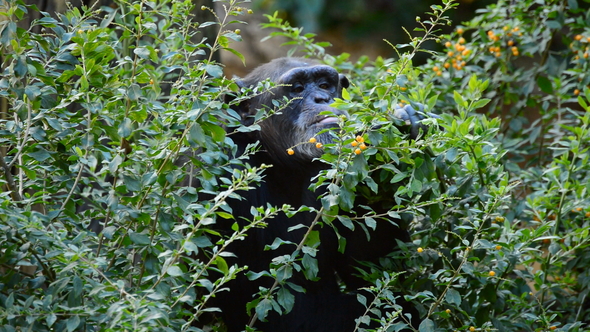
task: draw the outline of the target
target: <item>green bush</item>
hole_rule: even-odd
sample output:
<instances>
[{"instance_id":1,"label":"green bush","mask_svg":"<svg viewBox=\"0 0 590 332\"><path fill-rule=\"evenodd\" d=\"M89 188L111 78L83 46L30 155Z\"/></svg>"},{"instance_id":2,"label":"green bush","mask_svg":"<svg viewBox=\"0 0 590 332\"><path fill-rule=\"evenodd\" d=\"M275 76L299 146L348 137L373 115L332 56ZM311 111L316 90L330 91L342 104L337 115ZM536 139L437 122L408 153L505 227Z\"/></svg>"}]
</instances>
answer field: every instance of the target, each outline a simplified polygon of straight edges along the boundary
<instances>
[{"instance_id":1,"label":"green bush","mask_svg":"<svg viewBox=\"0 0 590 332\"><path fill-rule=\"evenodd\" d=\"M290 309L289 295L282 290L284 271L295 268L313 269L314 228L340 223L347 227L372 228L388 219L411 215L412 243L400 243L400 250L359 272L372 282L373 301L359 295L368 312L357 320L358 331L368 330L367 321L376 321L379 331L399 331L406 325L395 299L401 293L419 309L423 323L415 331L582 331L590 329L588 233L590 219L588 150L590 139L589 74L590 14L575 1L543 3L525 0L497 2L449 35L439 35L438 28L447 23L446 12L456 6L451 0L433 7L428 19L418 19L420 37L411 37L409 44L393 46L400 58L350 61L348 55L330 56L314 38L274 16L268 16L272 34L291 38L289 44L345 73L353 84L334 105L351 113L334 134L339 138L325 147L321 161L330 166L320 174L311 188L327 188L317 217L294 254L268 270L278 283L252 302L261 320L269 310ZM15 23L34 7L17 0L3 1L0 41L3 61L0 95L6 102L0 121L0 308L0 331L201 331L203 323L213 330L224 330L219 324L199 321L209 311L208 300L246 267L227 265L227 245L242 238L253 227L261 227L278 212L297 213L307 207L256 207L255 219L225 238L214 230L218 220L233 219L226 201L261 181L265 172L246 163L255 146L240 156L226 126L242 131L257 130L257 123L281 108L280 100L270 112L262 112L252 126L244 127L222 96L238 88L223 76L222 66L211 60L211 53L228 48L229 39L239 41L239 32L225 28L246 12L241 1L229 0L217 22L193 22L191 2L116 2L117 7L72 9L54 18L45 15L24 31ZM408 103L443 116L426 120L430 127L417 140L408 140L394 114L395 106ZM426 66L414 67L411 60L427 40L440 40L449 53L433 54ZM381 214L357 203L357 196L385 203L389 211ZM201 39L200 29L217 24L220 32L215 39ZM273 87L268 82L251 91L243 91L232 104ZM104 227L99 235L89 230L98 222Z\"/></svg>"}]
</instances>

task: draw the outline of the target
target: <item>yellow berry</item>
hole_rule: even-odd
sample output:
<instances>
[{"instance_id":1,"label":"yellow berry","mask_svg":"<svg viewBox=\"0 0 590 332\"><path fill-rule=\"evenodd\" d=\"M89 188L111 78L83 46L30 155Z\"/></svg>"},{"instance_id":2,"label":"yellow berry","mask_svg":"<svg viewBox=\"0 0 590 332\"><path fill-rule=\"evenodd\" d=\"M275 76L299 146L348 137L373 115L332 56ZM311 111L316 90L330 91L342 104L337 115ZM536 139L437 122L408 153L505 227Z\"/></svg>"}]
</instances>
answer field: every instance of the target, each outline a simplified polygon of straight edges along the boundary
<instances>
[{"instance_id":1,"label":"yellow berry","mask_svg":"<svg viewBox=\"0 0 590 332\"><path fill-rule=\"evenodd\" d=\"M151 78L149 82L152 86L154 83L153 78L152 80Z\"/></svg>"},{"instance_id":2,"label":"yellow berry","mask_svg":"<svg viewBox=\"0 0 590 332\"><path fill-rule=\"evenodd\" d=\"M316 138L314 137L312 137L309 139L309 143L315 143L316 142Z\"/></svg>"},{"instance_id":3,"label":"yellow berry","mask_svg":"<svg viewBox=\"0 0 590 332\"><path fill-rule=\"evenodd\" d=\"M504 222L505 218L501 216L497 216L495 219L496 222Z\"/></svg>"},{"instance_id":4,"label":"yellow berry","mask_svg":"<svg viewBox=\"0 0 590 332\"><path fill-rule=\"evenodd\" d=\"M356 136L355 140L360 143L364 142L364 138L362 136L358 135L359 136Z\"/></svg>"},{"instance_id":5,"label":"yellow berry","mask_svg":"<svg viewBox=\"0 0 590 332\"><path fill-rule=\"evenodd\" d=\"M489 271L489 275L490 277L494 277L496 273L493 271Z\"/></svg>"},{"instance_id":6,"label":"yellow berry","mask_svg":"<svg viewBox=\"0 0 590 332\"><path fill-rule=\"evenodd\" d=\"M422 247L418 247L420 248L417 248L417 252L420 253L422 253L424 251Z\"/></svg>"},{"instance_id":7,"label":"yellow berry","mask_svg":"<svg viewBox=\"0 0 590 332\"><path fill-rule=\"evenodd\" d=\"M253 12L253 10L252 9L248 9L247 12L248 14L252 14Z\"/></svg>"},{"instance_id":8,"label":"yellow berry","mask_svg":"<svg viewBox=\"0 0 590 332\"><path fill-rule=\"evenodd\" d=\"M358 148L357 149L356 148L354 152L357 156L358 155L362 153L362 150Z\"/></svg>"},{"instance_id":9,"label":"yellow berry","mask_svg":"<svg viewBox=\"0 0 590 332\"><path fill-rule=\"evenodd\" d=\"M494 248L497 250L499 250L503 247L499 245L498 245Z\"/></svg>"},{"instance_id":10,"label":"yellow berry","mask_svg":"<svg viewBox=\"0 0 590 332\"><path fill-rule=\"evenodd\" d=\"M320 142L316 143L315 147L316 145L316 149L317 147L319 149L323 147L322 143L318 143Z\"/></svg>"},{"instance_id":11,"label":"yellow berry","mask_svg":"<svg viewBox=\"0 0 590 332\"><path fill-rule=\"evenodd\" d=\"M451 311L450 309L446 309L445 311L448 315L449 313L450 315Z\"/></svg>"},{"instance_id":12,"label":"yellow berry","mask_svg":"<svg viewBox=\"0 0 590 332\"><path fill-rule=\"evenodd\" d=\"M201 10L205 10L208 8L205 6L201 6Z\"/></svg>"},{"instance_id":13,"label":"yellow berry","mask_svg":"<svg viewBox=\"0 0 590 332\"><path fill-rule=\"evenodd\" d=\"M474 326L472 326L469 328L470 329L468 330L472 332L476 330Z\"/></svg>"},{"instance_id":14,"label":"yellow berry","mask_svg":"<svg viewBox=\"0 0 590 332\"><path fill-rule=\"evenodd\" d=\"M83 32L82 28L81 30L80 28L78 31L78 34L82 34Z\"/></svg>"},{"instance_id":15,"label":"yellow berry","mask_svg":"<svg viewBox=\"0 0 590 332\"><path fill-rule=\"evenodd\" d=\"M240 29L236 29L235 32L235 33L239 35L241 32L241 30Z\"/></svg>"},{"instance_id":16,"label":"yellow berry","mask_svg":"<svg viewBox=\"0 0 590 332\"><path fill-rule=\"evenodd\" d=\"M293 155L295 153L293 149L289 148L288 150L287 148L287 152L289 155Z\"/></svg>"}]
</instances>

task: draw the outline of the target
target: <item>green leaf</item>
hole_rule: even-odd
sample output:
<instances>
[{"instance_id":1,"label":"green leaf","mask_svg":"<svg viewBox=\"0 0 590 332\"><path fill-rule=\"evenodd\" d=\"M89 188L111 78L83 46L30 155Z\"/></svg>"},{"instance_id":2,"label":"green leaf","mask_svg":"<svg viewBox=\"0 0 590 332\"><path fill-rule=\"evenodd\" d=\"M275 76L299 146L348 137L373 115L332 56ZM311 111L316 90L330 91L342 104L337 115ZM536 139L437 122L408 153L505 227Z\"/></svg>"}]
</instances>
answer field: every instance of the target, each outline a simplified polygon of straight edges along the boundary
<instances>
[{"instance_id":1,"label":"green leaf","mask_svg":"<svg viewBox=\"0 0 590 332\"><path fill-rule=\"evenodd\" d=\"M435 330L435 324L431 319L427 318L421 322L419 326L419 332L434 332Z\"/></svg>"},{"instance_id":2,"label":"green leaf","mask_svg":"<svg viewBox=\"0 0 590 332\"><path fill-rule=\"evenodd\" d=\"M219 256L217 256L215 260L215 263L219 270L226 274L229 272L228 264L227 263L223 257Z\"/></svg>"},{"instance_id":3,"label":"green leaf","mask_svg":"<svg viewBox=\"0 0 590 332\"><path fill-rule=\"evenodd\" d=\"M291 311L294 305L295 301L295 296L286 288L288 287L282 287L277 293L277 301L281 307L283 307L285 311L285 313L287 313Z\"/></svg>"},{"instance_id":4,"label":"green leaf","mask_svg":"<svg viewBox=\"0 0 590 332\"><path fill-rule=\"evenodd\" d=\"M450 288L447 292L446 296L445 297L447 302L448 302L457 306L460 306L461 304L461 294L456 290L452 288Z\"/></svg>"},{"instance_id":5,"label":"green leaf","mask_svg":"<svg viewBox=\"0 0 590 332\"><path fill-rule=\"evenodd\" d=\"M460 107L465 108L468 106L466 102L463 98L456 89L455 91L454 89L454 95L453 95L455 103Z\"/></svg>"},{"instance_id":6,"label":"green leaf","mask_svg":"<svg viewBox=\"0 0 590 332\"><path fill-rule=\"evenodd\" d=\"M223 128L217 125L210 123L202 123L202 127L204 131L210 133L210 134L214 141L218 142L222 142L225 140L226 132Z\"/></svg>"},{"instance_id":7,"label":"green leaf","mask_svg":"<svg viewBox=\"0 0 590 332\"><path fill-rule=\"evenodd\" d=\"M175 277L182 276L183 274L182 270L177 266L169 266L166 272L171 276Z\"/></svg>"},{"instance_id":8,"label":"green leaf","mask_svg":"<svg viewBox=\"0 0 590 332\"><path fill-rule=\"evenodd\" d=\"M346 88L343 88L342 91L342 99L348 101L352 100L351 99L350 95Z\"/></svg>"},{"instance_id":9,"label":"green leaf","mask_svg":"<svg viewBox=\"0 0 590 332\"><path fill-rule=\"evenodd\" d=\"M212 64L207 64L206 66L205 64L205 69L208 74L215 78L218 78L222 76L223 74L223 70L221 66Z\"/></svg>"},{"instance_id":10,"label":"green leaf","mask_svg":"<svg viewBox=\"0 0 590 332\"><path fill-rule=\"evenodd\" d=\"M71 332L75 330L80 324L80 320L79 316L75 315L68 319L66 325L67 331Z\"/></svg>"},{"instance_id":11,"label":"green leaf","mask_svg":"<svg viewBox=\"0 0 590 332\"><path fill-rule=\"evenodd\" d=\"M129 237L132 242L139 245L149 245L151 242L150 237L145 234L133 232L129 234Z\"/></svg>"},{"instance_id":12,"label":"green leaf","mask_svg":"<svg viewBox=\"0 0 590 332\"><path fill-rule=\"evenodd\" d=\"M138 47L133 50L134 54L138 55L140 58L145 59L149 59L150 54L149 50L145 47Z\"/></svg>"},{"instance_id":13,"label":"green leaf","mask_svg":"<svg viewBox=\"0 0 590 332\"><path fill-rule=\"evenodd\" d=\"M544 76L539 76L537 79L537 84L539 87L544 93L551 94L553 93L553 89L551 81L546 77Z\"/></svg>"}]
</instances>

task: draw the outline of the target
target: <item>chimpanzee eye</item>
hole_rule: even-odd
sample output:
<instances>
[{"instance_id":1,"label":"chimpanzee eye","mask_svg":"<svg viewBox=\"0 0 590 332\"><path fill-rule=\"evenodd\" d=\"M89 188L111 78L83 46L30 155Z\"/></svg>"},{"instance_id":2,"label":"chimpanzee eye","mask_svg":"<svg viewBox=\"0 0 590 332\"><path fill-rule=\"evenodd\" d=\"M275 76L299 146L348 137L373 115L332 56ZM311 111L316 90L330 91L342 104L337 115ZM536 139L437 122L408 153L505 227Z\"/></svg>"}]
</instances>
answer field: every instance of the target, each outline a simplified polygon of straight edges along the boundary
<instances>
[{"instance_id":1,"label":"chimpanzee eye","mask_svg":"<svg viewBox=\"0 0 590 332\"><path fill-rule=\"evenodd\" d=\"M326 83L322 83L318 86L322 89L328 89L329 87L330 86Z\"/></svg>"},{"instance_id":2,"label":"chimpanzee eye","mask_svg":"<svg viewBox=\"0 0 590 332\"><path fill-rule=\"evenodd\" d=\"M304 86L302 84L298 83L294 84L293 84L292 88L292 92L296 93L300 93L304 91Z\"/></svg>"}]
</instances>

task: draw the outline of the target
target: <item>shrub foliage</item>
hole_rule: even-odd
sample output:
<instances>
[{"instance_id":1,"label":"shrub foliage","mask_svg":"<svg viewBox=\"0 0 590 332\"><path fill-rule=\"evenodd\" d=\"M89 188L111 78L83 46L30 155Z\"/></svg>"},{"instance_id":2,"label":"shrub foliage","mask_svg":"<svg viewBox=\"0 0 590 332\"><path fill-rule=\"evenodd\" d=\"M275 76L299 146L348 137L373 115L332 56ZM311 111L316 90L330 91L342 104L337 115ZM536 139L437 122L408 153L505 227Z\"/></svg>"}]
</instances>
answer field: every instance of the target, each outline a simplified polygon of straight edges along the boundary
<instances>
[{"instance_id":1,"label":"shrub foliage","mask_svg":"<svg viewBox=\"0 0 590 332\"><path fill-rule=\"evenodd\" d=\"M349 112L320 160L329 166L319 174L311 189L326 187L316 218L291 256L278 259L265 271L247 271L247 267L227 265L227 245L246 236L252 227L262 227L279 212L291 214L310 209L304 206L252 206L254 218L241 228L235 223L232 235L222 236L215 227L218 220L233 220L227 200L239 197L239 190L252 190L264 177L264 168L251 168L247 162L256 145L239 155L228 128L243 131L257 130L259 121L280 110L285 101L275 101L273 109L262 110L252 125L244 127L222 96L237 92L236 104L248 95L273 89L269 82L241 93L210 55L224 48L246 61L228 42L240 40L239 31L226 28L248 12L241 0L223 1L214 22L194 22L191 11L211 8L193 8L191 1L115 1L115 7L71 9L54 17L45 13L26 30L16 23L35 8L18 0L4 0L1 5L0 46L2 53L0 149L0 331L179 331L224 330L219 323L204 319L215 310L207 302L239 273L272 275L277 283L254 298L250 309L262 320L270 310L289 311L293 304L286 286L292 269L303 270L311 279L315 274L314 251L319 240L314 229L340 223L349 228L367 229L393 218L411 216L412 240L374 266L361 269L375 298L358 297L368 310L357 321L357 329L385 331L400 331L408 321L395 301L400 294L419 308L422 324L411 328L417 331L582 331L590 329L589 270L590 189L589 164L590 120L590 12L577 1L499 1L444 36L439 32L454 1L432 7L427 19L417 18L416 36L407 44L394 46L398 59L350 60L349 54L327 55L323 44L275 16L268 16L270 35L287 36L294 51L321 60L345 73L353 84L334 105ZM442 116L424 121L430 126L417 140L408 140L393 112L397 105L411 104ZM389 212L380 214L354 202L359 195L387 206ZM422 43L436 39L446 48L441 54L423 49ZM411 59L421 50L432 54L427 64L414 67ZM214 38L203 38L200 30L215 24L220 30Z\"/></svg>"}]
</instances>

